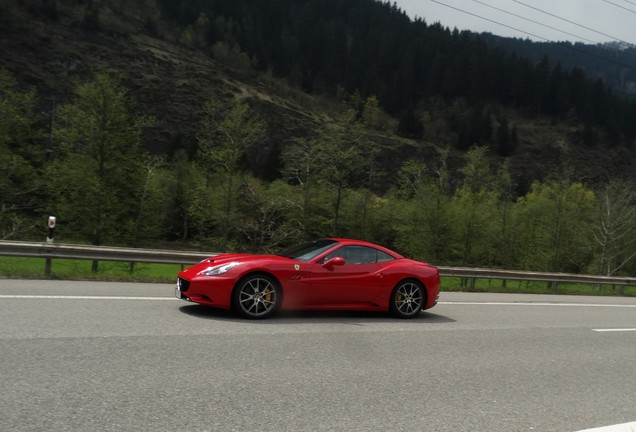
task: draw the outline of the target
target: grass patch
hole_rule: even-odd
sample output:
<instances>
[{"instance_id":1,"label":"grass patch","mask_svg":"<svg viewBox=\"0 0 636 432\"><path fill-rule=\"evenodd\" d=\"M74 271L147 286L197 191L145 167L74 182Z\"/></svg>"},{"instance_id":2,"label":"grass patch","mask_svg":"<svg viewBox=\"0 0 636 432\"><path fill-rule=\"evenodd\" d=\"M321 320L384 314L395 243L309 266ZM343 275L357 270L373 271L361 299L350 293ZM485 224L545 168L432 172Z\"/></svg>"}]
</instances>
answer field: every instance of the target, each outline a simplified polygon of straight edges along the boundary
<instances>
[{"instance_id":1,"label":"grass patch","mask_svg":"<svg viewBox=\"0 0 636 432\"><path fill-rule=\"evenodd\" d=\"M468 279L456 277L441 277L441 290L451 292L474 292L507 293L550 294L584 295L611 296L636 296L636 286L603 285L560 282L555 287L551 282L539 281L529 281L485 279L476 279L474 285L471 286Z\"/></svg>"},{"instance_id":2,"label":"grass patch","mask_svg":"<svg viewBox=\"0 0 636 432\"><path fill-rule=\"evenodd\" d=\"M135 263L131 269L131 263L100 261L97 273L92 273L92 260L53 259L50 278L54 279L145 282L164 283L173 283L176 279L178 272L187 267L176 264ZM553 284L546 282L524 281L506 281L490 279L477 279L472 287L466 278L452 277L441 277L441 291L454 292L525 293L532 294L559 294L582 295L615 296L622 295L636 297L636 286L619 286L572 283L559 283L555 290ZM40 279L45 278L45 258L0 257L0 276L12 278Z\"/></svg>"},{"instance_id":3,"label":"grass patch","mask_svg":"<svg viewBox=\"0 0 636 432\"><path fill-rule=\"evenodd\" d=\"M178 273L183 268L180 264L135 263L131 268L131 263L99 261L97 273L92 272L92 260L53 259L51 263L51 273L50 278L54 279L116 281L147 282L171 283L175 281ZM0 257L0 276L12 278L23 278L34 279L45 278L45 258Z\"/></svg>"}]
</instances>

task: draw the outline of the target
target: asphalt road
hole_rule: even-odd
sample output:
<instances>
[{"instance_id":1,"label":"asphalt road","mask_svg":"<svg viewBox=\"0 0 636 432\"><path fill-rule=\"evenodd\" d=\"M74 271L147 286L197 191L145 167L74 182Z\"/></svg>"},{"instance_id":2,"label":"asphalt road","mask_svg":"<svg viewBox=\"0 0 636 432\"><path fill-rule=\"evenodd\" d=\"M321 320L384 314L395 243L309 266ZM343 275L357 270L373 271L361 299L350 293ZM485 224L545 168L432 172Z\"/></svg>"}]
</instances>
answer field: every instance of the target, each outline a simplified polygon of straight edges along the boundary
<instances>
[{"instance_id":1,"label":"asphalt road","mask_svg":"<svg viewBox=\"0 0 636 432\"><path fill-rule=\"evenodd\" d=\"M13 280L0 279L0 431L455 431L571 431L636 421L636 307L636 298L618 298L442 293L441 304L414 320L401 321L376 313L295 313L255 322L174 299L172 285Z\"/></svg>"}]
</instances>

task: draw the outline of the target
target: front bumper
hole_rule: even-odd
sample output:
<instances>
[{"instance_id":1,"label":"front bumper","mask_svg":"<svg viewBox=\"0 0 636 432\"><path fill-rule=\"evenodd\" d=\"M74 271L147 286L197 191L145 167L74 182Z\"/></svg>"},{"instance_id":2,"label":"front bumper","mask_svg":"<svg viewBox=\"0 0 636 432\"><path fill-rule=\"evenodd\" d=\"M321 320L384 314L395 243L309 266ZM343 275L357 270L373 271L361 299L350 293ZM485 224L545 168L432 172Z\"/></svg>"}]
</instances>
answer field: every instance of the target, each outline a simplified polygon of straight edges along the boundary
<instances>
[{"instance_id":1,"label":"front bumper","mask_svg":"<svg viewBox=\"0 0 636 432\"><path fill-rule=\"evenodd\" d=\"M200 277L189 280L179 275L175 288L175 296L179 299L204 305L225 309L230 309L232 292L235 282L234 278L228 278L220 276Z\"/></svg>"}]
</instances>

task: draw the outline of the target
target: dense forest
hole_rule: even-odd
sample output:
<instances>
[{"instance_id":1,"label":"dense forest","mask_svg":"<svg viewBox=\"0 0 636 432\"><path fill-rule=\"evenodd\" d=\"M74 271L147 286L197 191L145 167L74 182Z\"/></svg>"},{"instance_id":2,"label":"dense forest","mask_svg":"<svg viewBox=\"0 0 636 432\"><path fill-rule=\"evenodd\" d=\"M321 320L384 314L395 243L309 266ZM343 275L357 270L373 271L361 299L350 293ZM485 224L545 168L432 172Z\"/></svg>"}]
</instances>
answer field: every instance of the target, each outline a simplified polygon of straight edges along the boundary
<instances>
[{"instance_id":1,"label":"dense forest","mask_svg":"<svg viewBox=\"0 0 636 432\"><path fill-rule=\"evenodd\" d=\"M481 34L482 38L486 41L489 47L502 49L511 52L523 53L523 56L535 63L539 62L545 57L558 60L563 68L571 69L576 68L583 70L589 78L601 78L604 83L618 94L630 97L636 96L636 47L623 42L607 42L603 44L592 44L564 42L542 42L538 43L517 38L505 38L489 34Z\"/></svg>"},{"instance_id":2,"label":"dense forest","mask_svg":"<svg viewBox=\"0 0 636 432\"><path fill-rule=\"evenodd\" d=\"M6 239L39 239L48 214L58 217L58 241L100 244L232 250L272 251L306 239L327 236L355 237L382 243L408 255L438 264L611 274L636 273L636 195L635 178L636 102L612 89L607 80L552 57L528 58L484 37L410 19L394 5L371 0L275 0L186 0L84 1L34 0L0 6L3 63L0 70L0 164L2 168L0 236ZM57 74L37 63L48 65L71 64ZM55 41L67 39L62 52Z\"/></svg>"},{"instance_id":3,"label":"dense forest","mask_svg":"<svg viewBox=\"0 0 636 432\"><path fill-rule=\"evenodd\" d=\"M272 2L246 0L239 2L158 0L161 17L191 31L188 42L206 47L213 47L218 44L234 47L250 56L259 69L273 71L274 75L287 77L307 91L336 94L339 87L350 93L359 92L363 98L375 94L386 111L403 119L404 133L416 137L421 136L421 128L406 121L414 108L432 98L440 98L447 102L462 97L471 105L482 105L494 102L559 119L573 116L587 126L601 126L612 131L615 145L630 142L636 135L636 126L632 120L636 115L636 103L612 95L601 79L588 79L581 69L563 69L557 58L551 63L547 56L535 64L498 49L489 49L488 44L482 37L469 32L449 31L438 25L429 26L422 18L413 22L394 5L366 0L337 0L315 1L283 0ZM473 144L470 138L464 144ZM474 139L484 139L477 134Z\"/></svg>"}]
</instances>

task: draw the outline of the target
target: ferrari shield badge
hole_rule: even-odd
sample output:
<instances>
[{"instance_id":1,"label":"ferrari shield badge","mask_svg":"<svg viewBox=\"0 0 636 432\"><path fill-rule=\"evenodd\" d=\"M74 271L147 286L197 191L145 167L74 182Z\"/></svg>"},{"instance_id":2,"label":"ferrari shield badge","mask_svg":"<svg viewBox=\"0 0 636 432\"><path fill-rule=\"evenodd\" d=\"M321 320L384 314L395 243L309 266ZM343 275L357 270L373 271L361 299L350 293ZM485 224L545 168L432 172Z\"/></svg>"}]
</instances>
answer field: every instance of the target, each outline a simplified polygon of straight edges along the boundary
<instances>
[{"instance_id":1,"label":"ferrari shield badge","mask_svg":"<svg viewBox=\"0 0 636 432\"><path fill-rule=\"evenodd\" d=\"M299 271L300 269L300 265L296 264L295 263L294 267L296 271Z\"/></svg>"}]
</instances>

